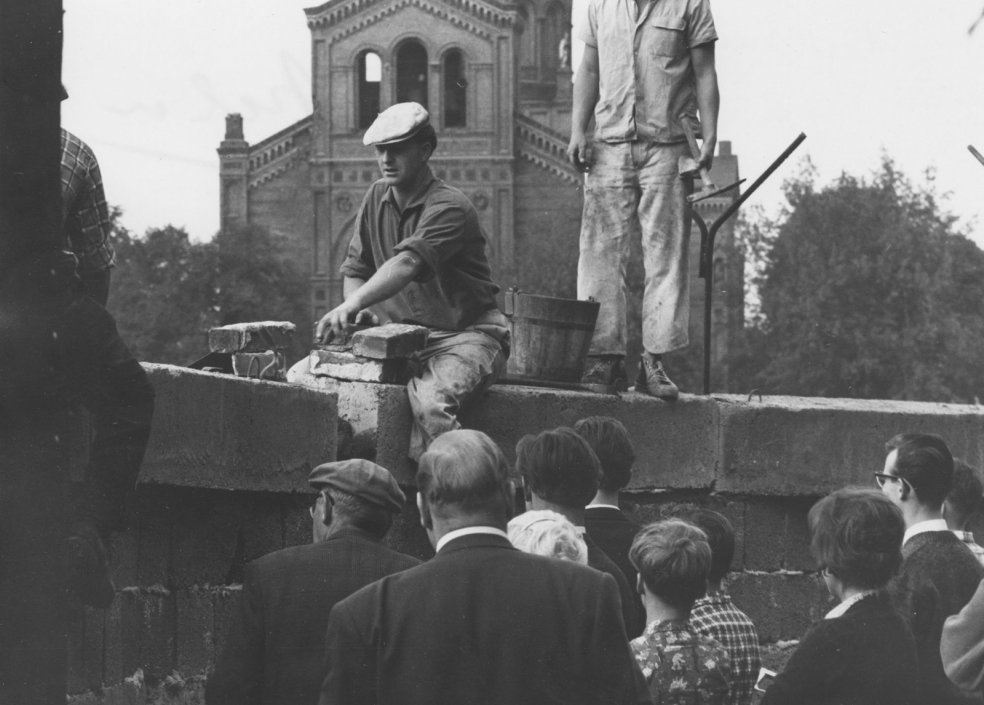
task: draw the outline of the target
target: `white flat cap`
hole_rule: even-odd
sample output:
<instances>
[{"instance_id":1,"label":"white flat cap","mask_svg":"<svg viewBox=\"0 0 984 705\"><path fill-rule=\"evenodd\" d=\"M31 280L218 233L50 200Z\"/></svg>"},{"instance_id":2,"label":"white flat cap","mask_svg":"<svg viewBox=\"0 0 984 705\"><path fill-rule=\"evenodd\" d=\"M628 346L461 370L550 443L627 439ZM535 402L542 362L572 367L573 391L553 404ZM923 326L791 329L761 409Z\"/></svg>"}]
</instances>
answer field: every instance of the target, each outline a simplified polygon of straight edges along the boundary
<instances>
[{"instance_id":1,"label":"white flat cap","mask_svg":"<svg viewBox=\"0 0 984 705\"><path fill-rule=\"evenodd\" d=\"M429 113L423 106L415 102L396 103L380 113L364 135L363 142L366 146L384 145L399 143L411 138L429 124Z\"/></svg>"}]
</instances>

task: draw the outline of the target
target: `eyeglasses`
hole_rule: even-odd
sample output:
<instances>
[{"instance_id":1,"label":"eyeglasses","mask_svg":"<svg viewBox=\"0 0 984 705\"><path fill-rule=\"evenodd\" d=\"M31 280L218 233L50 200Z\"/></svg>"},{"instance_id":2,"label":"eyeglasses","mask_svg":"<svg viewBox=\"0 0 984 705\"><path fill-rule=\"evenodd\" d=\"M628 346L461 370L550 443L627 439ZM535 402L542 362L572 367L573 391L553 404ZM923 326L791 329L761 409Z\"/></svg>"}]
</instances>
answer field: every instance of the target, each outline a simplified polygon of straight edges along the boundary
<instances>
[{"instance_id":1,"label":"eyeglasses","mask_svg":"<svg viewBox=\"0 0 984 705\"><path fill-rule=\"evenodd\" d=\"M907 484L907 482L904 478L891 474L879 472L875 472L873 475L879 488L882 488L888 482L898 482Z\"/></svg>"}]
</instances>

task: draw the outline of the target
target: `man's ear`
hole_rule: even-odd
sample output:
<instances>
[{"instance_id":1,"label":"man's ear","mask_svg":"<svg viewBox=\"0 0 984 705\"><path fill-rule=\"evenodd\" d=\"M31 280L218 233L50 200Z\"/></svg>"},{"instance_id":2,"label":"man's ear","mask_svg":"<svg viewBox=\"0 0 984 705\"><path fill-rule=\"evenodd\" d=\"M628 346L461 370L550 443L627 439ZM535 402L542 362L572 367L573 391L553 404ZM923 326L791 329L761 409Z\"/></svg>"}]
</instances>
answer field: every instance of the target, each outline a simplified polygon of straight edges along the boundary
<instances>
[{"instance_id":1,"label":"man's ear","mask_svg":"<svg viewBox=\"0 0 984 705\"><path fill-rule=\"evenodd\" d=\"M425 530L429 530L433 528L433 522L425 499L422 493L418 492L416 495L416 502L420 518L420 523Z\"/></svg>"},{"instance_id":2,"label":"man's ear","mask_svg":"<svg viewBox=\"0 0 984 705\"><path fill-rule=\"evenodd\" d=\"M900 501L907 501L913 498L914 491L912 487L907 480L902 479L899 481L900 491Z\"/></svg>"}]
</instances>

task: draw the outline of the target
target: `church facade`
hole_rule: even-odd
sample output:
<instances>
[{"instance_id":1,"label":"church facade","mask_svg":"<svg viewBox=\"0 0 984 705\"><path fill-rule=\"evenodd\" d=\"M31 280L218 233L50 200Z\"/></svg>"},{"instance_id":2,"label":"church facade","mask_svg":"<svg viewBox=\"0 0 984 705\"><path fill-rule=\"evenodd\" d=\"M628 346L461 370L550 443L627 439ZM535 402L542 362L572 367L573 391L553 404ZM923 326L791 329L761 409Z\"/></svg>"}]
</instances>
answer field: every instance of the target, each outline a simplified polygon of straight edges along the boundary
<instances>
[{"instance_id":1,"label":"church facade","mask_svg":"<svg viewBox=\"0 0 984 705\"><path fill-rule=\"evenodd\" d=\"M396 102L414 100L428 108L440 142L431 163L436 175L464 191L475 205L487 234L495 275L504 288L515 286L529 293L574 297L582 200L582 178L565 159L571 111L570 22L572 0L335 0L305 11L311 35L312 114L253 145L245 141L242 115L227 116L225 138L219 146L221 228L254 223L286 237L290 256L308 276L312 321L341 301L342 283L338 268L344 258L363 194L379 175L373 152L362 144L362 134L380 110ZM723 364L742 323L743 267L730 223L719 232L715 249L715 361ZM703 288L696 278L698 237L692 239L692 355L700 356ZM719 184L736 180L739 168L727 142L722 142L713 173ZM701 204L708 221L730 202L731 195Z\"/></svg>"}]
</instances>

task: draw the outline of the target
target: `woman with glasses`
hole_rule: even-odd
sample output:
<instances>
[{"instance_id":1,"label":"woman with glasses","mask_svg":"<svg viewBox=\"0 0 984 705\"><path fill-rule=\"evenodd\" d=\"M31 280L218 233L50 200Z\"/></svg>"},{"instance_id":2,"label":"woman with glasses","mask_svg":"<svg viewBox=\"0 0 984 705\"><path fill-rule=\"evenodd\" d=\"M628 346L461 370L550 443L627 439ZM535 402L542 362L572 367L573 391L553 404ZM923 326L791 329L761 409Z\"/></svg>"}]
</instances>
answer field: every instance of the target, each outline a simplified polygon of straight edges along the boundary
<instances>
[{"instance_id":1,"label":"woman with glasses","mask_svg":"<svg viewBox=\"0 0 984 705\"><path fill-rule=\"evenodd\" d=\"M764 695L761 705L794 705L849 703L853 705L904 705L912 702L918 686L918 671L914 639L904 619L891 605L885 587L901 563L901 546L905 528L901 512L878 490L846 488L828 495L811 508L808 517L811 534L811 551L828 590L838 603L823 619L808 630L783 671Z\"/></svg>"}]
</instances>

